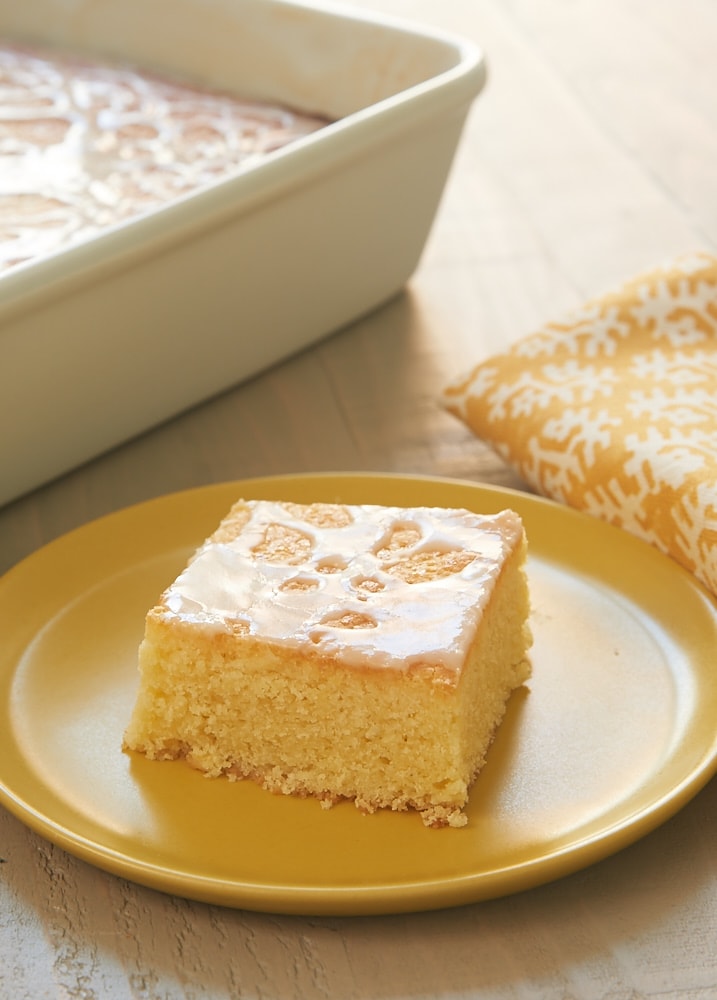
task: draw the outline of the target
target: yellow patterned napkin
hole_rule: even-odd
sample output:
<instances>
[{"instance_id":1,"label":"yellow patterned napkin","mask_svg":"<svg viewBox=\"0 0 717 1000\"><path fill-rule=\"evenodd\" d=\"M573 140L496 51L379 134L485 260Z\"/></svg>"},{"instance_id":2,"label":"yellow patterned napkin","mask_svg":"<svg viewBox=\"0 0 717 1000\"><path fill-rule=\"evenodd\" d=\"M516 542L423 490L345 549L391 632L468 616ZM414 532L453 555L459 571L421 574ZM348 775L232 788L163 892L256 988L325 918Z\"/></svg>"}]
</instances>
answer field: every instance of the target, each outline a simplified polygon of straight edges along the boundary
<instances>
[{"instance_id":1,"label":"yellow patterned napkin","mask_svg":"<svg viewBox=\"0 0 717 1000\"><path fill-rule=\"evenodd\" d=\"M717 258L698 252L639 277L612 293L586 304L563 322L551 323L502 354L492 357L446 388L443 402L539 492L626 529L673 557L717 596Z\"/></svg>"}]
</instances>

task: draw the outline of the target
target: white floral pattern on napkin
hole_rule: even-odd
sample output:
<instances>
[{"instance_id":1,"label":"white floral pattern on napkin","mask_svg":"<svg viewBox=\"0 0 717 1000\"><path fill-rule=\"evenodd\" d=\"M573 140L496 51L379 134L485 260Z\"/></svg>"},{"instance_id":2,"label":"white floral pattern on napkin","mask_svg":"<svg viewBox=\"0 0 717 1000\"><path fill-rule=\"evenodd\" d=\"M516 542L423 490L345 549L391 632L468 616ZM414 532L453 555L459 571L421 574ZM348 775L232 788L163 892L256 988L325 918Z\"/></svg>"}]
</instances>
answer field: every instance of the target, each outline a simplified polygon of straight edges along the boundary
<instances>
[{"instance_id":1,"label":"white floral pattern on napkin","mask_svg":"<svg viewBox=\"0 0 717 1000\"><path fill-rule=\"evenodd\" d=\"M668 553L717 595L717 257L696 252L630 281L618 290L586 304L563 322L550 323L503 354L490 358L447 387L442 402L484 440L537 491L624 528Z\"/></svg>"}]
</instances>

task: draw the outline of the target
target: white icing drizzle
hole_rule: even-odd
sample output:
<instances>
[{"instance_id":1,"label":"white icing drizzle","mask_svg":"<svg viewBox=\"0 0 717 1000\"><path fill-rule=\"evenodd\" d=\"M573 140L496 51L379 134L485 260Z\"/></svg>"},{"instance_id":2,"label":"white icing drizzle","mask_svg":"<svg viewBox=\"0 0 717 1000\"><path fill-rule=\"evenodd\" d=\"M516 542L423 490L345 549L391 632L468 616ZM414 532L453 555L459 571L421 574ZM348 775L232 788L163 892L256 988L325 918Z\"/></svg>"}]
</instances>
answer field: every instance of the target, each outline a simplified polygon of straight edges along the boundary
<instances>
[{"instance_id":1,"label":"white icing drizzle","mask_svg":"<svg viewBox=\"0 0 717 1000\"><path fill-rule=\"evenodd\" d=\"M163 596L160 613L215 630L235 630L238 622L251 634L286 648L309 649L349 665L407 670L416 665L439 666L443 672L458 674L504 560L522 538L522 522L512 510L495 515L478 515L467 511L432 508L405 509L376 506L347 506L352 521L343 527L318 527L292 515L279 502L251 502L251 519L240 534L229 542L207 541ZM278 524L311 538L310 555L298 564L271 562L257 556L254 550L261 545L268 527ZM406 582L392 570L400 561L452 554L460 556L460 569L417 582ZM386 559L377 555L395 526L409 523L421 536Z\"/></svg>"},{"instance_id":2,"label":"white icing drizzle","mask_svg":"<svg viewBox=\"0 0 717 1000\"><path fill-rule=\"evenodd\" d=\"M130 67L112 66L62 53L0 44L0 272L27 260L63 249L114 224L128 220L210 183L327 124L324 119L159 78Z\"/></svg>"}]
</instances>

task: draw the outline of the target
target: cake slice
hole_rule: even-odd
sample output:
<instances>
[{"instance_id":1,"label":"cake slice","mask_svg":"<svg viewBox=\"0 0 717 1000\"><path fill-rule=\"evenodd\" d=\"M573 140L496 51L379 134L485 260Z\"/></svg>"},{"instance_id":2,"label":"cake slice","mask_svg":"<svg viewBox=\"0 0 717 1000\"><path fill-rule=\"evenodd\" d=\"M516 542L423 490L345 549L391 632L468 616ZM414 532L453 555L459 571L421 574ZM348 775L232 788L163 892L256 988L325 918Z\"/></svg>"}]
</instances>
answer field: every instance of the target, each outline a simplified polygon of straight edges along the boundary
<instances>
[{"instance_id":1,"label":"cake slice","mask_svg":"<svg viewBox=\"0 0 717 1000\"><path fill-rule=\"evenodd\" d=\"M240 500L147 615L139 657L140 689L124 745L153 759L183 758L207 775L252 779L274 792L315 796L328 806L345 797L365 811L416 809L427 826L463 826L469 788L483 764L511 692L529 677L529 598L524 566L526 543L522 521L512 510L484 516L466 510Z\"/></svg>"}]
</instances>

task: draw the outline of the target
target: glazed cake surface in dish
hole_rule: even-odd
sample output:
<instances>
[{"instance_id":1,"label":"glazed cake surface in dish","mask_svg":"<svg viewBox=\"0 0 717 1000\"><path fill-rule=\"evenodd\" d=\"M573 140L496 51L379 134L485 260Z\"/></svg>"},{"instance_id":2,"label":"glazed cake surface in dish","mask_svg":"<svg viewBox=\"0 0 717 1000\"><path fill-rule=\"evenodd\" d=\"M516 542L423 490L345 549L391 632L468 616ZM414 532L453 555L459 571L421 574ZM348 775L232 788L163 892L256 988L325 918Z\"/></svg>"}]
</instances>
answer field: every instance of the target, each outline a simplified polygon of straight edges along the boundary
<instances>
[{"instance_id":1,"label":"glazed cake surface in dish","mask_svg":"<svg viewBox=\"0 0 717 1000\"><path fill-rule=\"evenodd\" d=\"M272 791L318 797L326 806L346 797L364 811L416 809L428 826L464 826L469 788L482 766L512 691L529 678L529 598L524 566L526 542L522 521L512 510L482 516L465 510L240 500L147 615L139 656L140 688L124 746L154 759L183 758L208 775L253 779Z\"/></svg>"},{"instance_id":2,"label":"glazed cake surface in dish","mask_svg":"<svg viewBox=\"0 0 717 1000\"><path fill-rule=\"evenodd\" d=\"M53 253L210 184L325 126L328 120L292 109L247 99L144 72L137 67L112 64L51 49L0 43L0 130L4 154L0 185L0 272L25 261Z\"/></svg>"}]
</instances>

